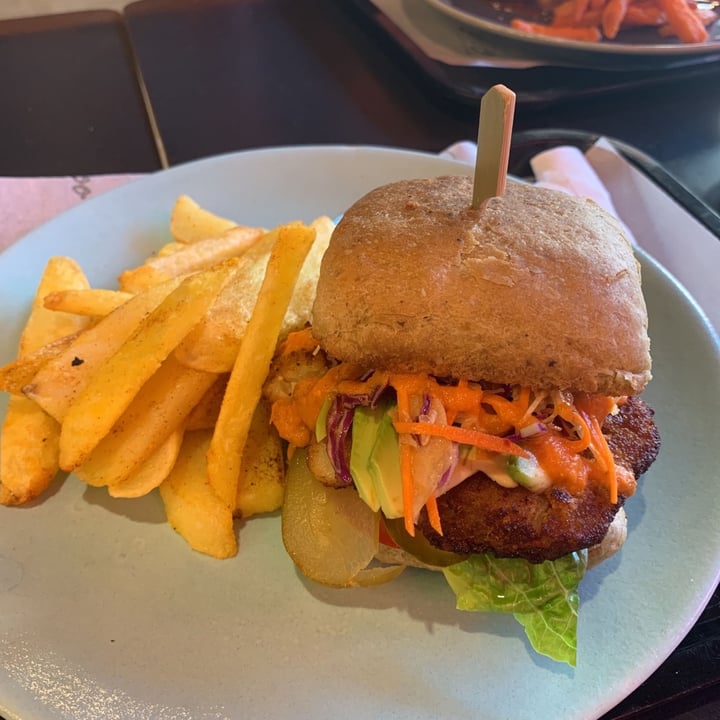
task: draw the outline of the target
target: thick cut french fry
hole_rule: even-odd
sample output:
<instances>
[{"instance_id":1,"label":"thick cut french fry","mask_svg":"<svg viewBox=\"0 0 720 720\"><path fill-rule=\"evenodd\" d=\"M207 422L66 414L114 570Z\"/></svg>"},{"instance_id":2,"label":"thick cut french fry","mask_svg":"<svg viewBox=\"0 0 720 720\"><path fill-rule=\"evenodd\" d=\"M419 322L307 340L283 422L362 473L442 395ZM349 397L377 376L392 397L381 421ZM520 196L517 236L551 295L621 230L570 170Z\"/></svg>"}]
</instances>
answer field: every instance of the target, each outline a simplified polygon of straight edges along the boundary
<instances>
[{"instance_id":1,"label":"thick cut french fry","mask_svg":"<svg viewBox=\"0 0 720 720\"><path fill-rule=\"evenodd\" d=\"M61 423L69 406L88 383L91 376L101 364L114 354L137 329L144 318L158 306L180 283L181 279L173 279L136 296L110 314L82 332L73 343L57 356L46 363L23 389L24 393L36 402L50 415Z\"/></svg>"},{"instance_id":2,"label":"thick cut french fry","mask_svg":"<svg viewBox=\"0 0 720 720\"><path fill-rule=\"evenodd\" d=\"M183 195L177 199L172 211L170 219L170 231L174 239L179 243L189 244L211 237L215 237L236 226L238 224L230 220L219 216L203 208L189 196Z\"/></svg>"},{"instance_id":3,"label":"thick cut french fry","mask_svg":"<svg viewBox=\"0 0 720 720\"><path fill-rule=\"evenodd\" d=\"M237 540L234 528L232 511L216 494L208 481L206 457L211 438L211 431L186 432L178 458L171 472L158 488L163 501L168 521L193 549L219 559L229 558L237 554Z\"/></svg>"},{"instance_id":4,"label":"thick cut french fry","mask_svg":"<svg viewBox=\"0 0 720 720\"><path fill-rule=\"evenodd\" d=\"M159 486L169 474L177 459L183 439L184 433L182 428L177 428L166 439L141 465L125 479L118 483L108 487L108 492L112 497L121 498L134 498L144 496Z\"/></svg>"},{"instance_id":5,"label":"thick cut french fry","mask_svg":"<svg viewBox=\"0 0 720 720\"><path fill-rule=\"evenodd\" d=\"M282 226L272 250L261 289L230 377L208 452L208 478L218 496L229 508L234 509L236 502L241 460L250 425L277 343L283 320L302 266L316 236L316 229L299 223Z\"/></svg>"},{"instance_id":6,"label":"thick cut french fry","mask_svg":"<svg viewBox=\"0 0 720 720\"><path fill-rule=\"evenodd\" d=\"M335 224L329 217L321 216L312 222L311 227L316 231L316 237L300 271L287 312L283 321L281 335L285 336L291 331L304 327L311 317L312 306L314 302L321 262L329 243Z\"/></svg>"},{"instance_id":7,"label":"thick cut french fry","mask_svg":"<svg viewBox=\"0 0 720 720\"><path fill-rule=\"evenodd\" d=\"M242 457L238 484L235 514L244 518L257 514L272 512L281 507L283 499L285 483L284 453L280 438L274 427L270 423L270 409L268 401L261 399L258 403L250 426Z\"/></svg>"},{"instance_id":8,"label":"thick cut french fry","mask_svg":"<svg viewBox=\"0 0 720 720\"><path fill-rule=\"evenodd\" d=\"M240 269L234 280L226 286L203 320L194 328L176 350L179 360L190 367L218 373L229 372L232 368L236 357L261 285L271 248L277 237L277 231L271 231L240 259ZM303 327L310 319L321 261L335 225L331 219L322 215L310 224L316 231L316 239L304 262L281 328L281 338L292 331Z\"/></svg>"},{"instance_id":9,"label":"thick cut french fry","mask_svg":"<svg viewBox=\"0 0 720 720\"><path fill-rule=\"evenodd\" d=\"M71 313L78 315L92 317L104 317L134 296L129 293L105 289L90 288L79 290L64 290L52 292L44 297L44 307L50 310Z\"/></svg>"},{"instance_id":10,"label":"thick cut french fry","mask_svg":"<svg viewBox=\"0 0 720 720\"><path fill-rule=\"evenodd\" d=\"M222 236L198 241L171 254L147 260L143 265L133 269L124 271L119 278L121 290L128 292L135 293L164 280L208 269L228 259L240 256L258 240L264 233L260 228L238 227L228 231Z\"/></svg>"},{"instance_id":11,"label":"thick cut french fry","mask_svg":"<svg viewBox=\"0 0 720 720\"><path fill-rule=\"evenodd\" d=\"M185 429L188 431L212 429L217 420L227 384L228 378L228 374L223 374L218 376L210 387L189 414L185 423Z\"/></svg>"},{"instance_id":12,"label":"thick cut french fry","mask_svg":"<svg viewBox=\"0 0 720 720\"><path fill-rule=\"evenodd\" d=\"M88 383L68 408L63 418L60 437L60 467L70 472L86 461L93 449L107 435L148 379L153 375L182 339L204 314L235 269L235 264L227 263L217 268L189 276L144 319L130 338L91 375Z\"/></svg>"},{"instance_id":13,"label":"thick cut french fry","mask_svg":"<svg viewBox=\"0 0 720 720\"><path fill-rule=\"evenodd\" d=\"M223 373L231 371L261 287L272 248L277 239L277 231L270 231L238 259L238 271L225 287L204 317L176 349L176 356L187 366L211 372Z\"/></svg>"},{"instance_id":14,"label":"thick cut french fry","mask_svg":"<svg viewBox=\"0 0 720 720\"><path fill-rule=\"evenodd\" d=\"M51 341L73 333L85 327L88 323L87 319L64 313L55 313L44 308L44 297L52 292L65 289L84 289L89 287L88 281L79 265L69 257L55 256L48 261L36 292L30 314L21 335L18 352L19 357L25 356Z\"/></svg>"},{"instance_id":15,"label":"thick cut french fry","mask_svg":"<svg viewBox=\"0 0 720 720\"><path fill-rule=\"evenodd\" d=\"M0 502L7 505L23 504L35 498L45 490L58 471L59 463L59 427L56 421L47 415L38 405L24 397L12 397L9 402L0 437ZM78 263L68 258L55 256L47 264L35 295L29 317L21 334L18 353L20 359L39 352L47 341L70 335L85 326L87 319L63 313L55 313L44 308L43 299L46 294L64 288L79 288L88 287L88 282Z\"/></svg>"},{"instance_id":16,"label":"thick cut french fry","mask_svg":"<svg viewBox=\"0 0 720 720\"><path fill-rule=\"evenodd\" d=\"M11 362L0 368L0 390L15 395L24 396L23 390L49 361L57 357L73 343L82 331L61 337L44 345L30 353Z\"/></svg>"},{"instance_id":17,"label":"thick cut french fry","mask_svg":"<svg viewBox=\"0 0 720 720\"><path fill-rule=\"evenodd\" d=\"M152 257L161 257L169 255L174 253L180 250L185 247L185 244L183 243L173 241L165 244L154 253Z\"/></svg>"},{"instance_id":18,"label":"thick cut french fry","mask_svg":"<svg viewBox=\"0 0 720 720\"><path fill-rule=\"evenodd\" d=\"M60 425L32 401L24 397L12 396L9 401L0 439L0 503L7 505L21 505L39 496L48 486L58 472L59 438Z\"/></svg>"},{"instance_id":19,"label":"thick cut french fry","mask_svg":"<svg viewBox=\"0 0 720 720\"><path fill-rule=\"evenodd\" d=\"M82 465L75 469L75 474L83 481L93 486L116 485L122 483L139 468L166 439L172 433L183 424L186 418L215 381L217 376L181 366L171 354L142 387L107 435L103 437Z\"/></svg>"}]
</instances>

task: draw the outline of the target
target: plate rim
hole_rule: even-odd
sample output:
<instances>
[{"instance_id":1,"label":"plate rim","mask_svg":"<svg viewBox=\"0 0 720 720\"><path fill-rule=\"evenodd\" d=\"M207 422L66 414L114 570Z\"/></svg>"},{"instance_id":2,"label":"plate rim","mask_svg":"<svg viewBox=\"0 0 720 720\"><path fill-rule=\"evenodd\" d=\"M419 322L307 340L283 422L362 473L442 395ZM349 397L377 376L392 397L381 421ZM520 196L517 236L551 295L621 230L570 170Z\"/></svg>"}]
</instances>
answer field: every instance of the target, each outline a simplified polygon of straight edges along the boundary
<instances>
[{"instance_id":1,"label":"plate rim","mask_svg":"<svg viewBox=\"0 0 720 720\"><path fill-rule=\"evenodd\" d=\"M298 151L311 153L319 151L342 152L378 152L382 154L413 156L433 161L441 159L447 161L448 165L469 171L467 164L448 158L442 158L436 154L419 151L371 145L309 145L307 146L282 146L239 151L194 160L173 167L168 170L158 170L134 182L142 183L146 178L182 171L194 172L196 168L212 167L217 162L251 154L285 153ZM641 249L639 253L644 261L652 265L665 281L669 281L684 297L693 311L699 314L699 318L710 331L715 341L715 357L720 363L720 345L705 315L692 296L676 278L647 252ZM8 256L12 260L13 253L5 255L14 248L31 243L35 234L47 232L47 226L56 223L57 218L53 218L37 228L31 231L0 255L0 274L8 260ZM692 622L682 629L678 642L701 614L712 592L711 590L701 603L695 607ZM117 196L131 185L125 185L91 199L91 203L100 203L103 197ZM640 684L655 671L674 650L674 644L663 657L657 657L657 664L646 673ZM67 211L61 215L78 212L82 205ZM720 577L720 567L716 568L715 583ZM606 710L619 702L621 698L615 698ZM623 698L637 686L624 690Z\"/></svg>"}]
</instances>

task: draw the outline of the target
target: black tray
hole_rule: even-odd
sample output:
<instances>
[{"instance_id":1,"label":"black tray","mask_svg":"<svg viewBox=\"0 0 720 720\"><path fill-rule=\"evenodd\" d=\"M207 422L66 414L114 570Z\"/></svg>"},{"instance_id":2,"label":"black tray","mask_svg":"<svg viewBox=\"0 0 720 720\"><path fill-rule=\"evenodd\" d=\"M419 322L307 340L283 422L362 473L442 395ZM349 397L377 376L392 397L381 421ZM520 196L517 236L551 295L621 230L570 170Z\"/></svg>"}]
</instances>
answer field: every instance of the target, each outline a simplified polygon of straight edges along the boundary
<instances>
[{"instance_id":1,"label":"black tray","mask_svg":"<svg viewBox=\"0 0 720 720\"><path fill-rule=\"evenodd\" d=\"M451 99L467 104L476 105L478 100L492 85L503 83L513 88L517 96L517 103L523 105L543 105L566 99L575 99L642 87L660 86L710 74L720 75L720 62L700 62L679 67L664 67L656 69L591 69L580 67L543 66L520 69L506 68L453 66L438 61L428 56L378 8L369 0L348 0L347 7L353 9L371 31L377 33L388 45L398 60L417 70L438 90Z\"/></svg>"}]
</instances>

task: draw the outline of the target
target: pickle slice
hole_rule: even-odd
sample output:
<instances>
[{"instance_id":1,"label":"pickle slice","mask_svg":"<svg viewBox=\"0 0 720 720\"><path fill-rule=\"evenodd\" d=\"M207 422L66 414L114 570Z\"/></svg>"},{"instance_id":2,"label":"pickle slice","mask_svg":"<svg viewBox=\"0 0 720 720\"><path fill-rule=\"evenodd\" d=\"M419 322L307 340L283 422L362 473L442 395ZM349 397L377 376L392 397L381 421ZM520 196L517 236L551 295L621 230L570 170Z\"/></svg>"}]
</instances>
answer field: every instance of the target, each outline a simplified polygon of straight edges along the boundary
<instances>
[{"instance_id":1,"label":"pickle slice","mask_svg":"<svg viewBox=\"0 0 720 720\"><path fill-rule=\"evenodd\" d=\"M403 517L391 519L382 517L382 520L389 535L398 546L425 564L437 567L446 567L463 561L466 556L439 549L433 546L421 532L416 527L414 536L409 535L405 529Z\"/></svg>"}]
</instances>

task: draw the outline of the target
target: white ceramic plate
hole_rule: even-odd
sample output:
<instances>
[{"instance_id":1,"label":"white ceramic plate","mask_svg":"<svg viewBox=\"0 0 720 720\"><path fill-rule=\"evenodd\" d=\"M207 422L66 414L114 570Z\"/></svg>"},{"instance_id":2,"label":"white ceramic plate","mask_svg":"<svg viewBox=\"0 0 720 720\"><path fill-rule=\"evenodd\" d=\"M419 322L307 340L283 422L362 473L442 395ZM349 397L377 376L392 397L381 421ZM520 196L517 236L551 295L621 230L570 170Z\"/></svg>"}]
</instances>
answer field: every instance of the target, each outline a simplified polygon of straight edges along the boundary
<instances>
[{"instance_id":1,"label":"white ceramic plate","mask_svg":"<svg viewBox=\"0 0 720 720\"><path fill-rule=\"evenodd\" d=\"M316 586L300 578L282 547L277 516L250 520L240 531L240 555L220 562L192 552L165 522L158 496L118 501L69 477L32 508L0 508L0 712L10 720L172 719L381 717L385 719L493 718L590 720L607 711L649 676L690 629L716 584L720 562L720 507L710 494L719 477L713 441L719 436L720 359L706 325L683 291L649 259L642 256L651 323L655 378L647 392L664 439L662 454L628 507L632 533L621 554L585 578L581 594L578 667L575 671L533 654L512 618L457 612L448 586L435 574L409 571L394 583L381 588L339 591ZM363 192L381 183L407 177L469 172L466 167L434 156L380 149L324 147L258 151L213 158L164 171L90 201L38 229L0 256L0 306L4 340L0 361L8 361L40 273L50 254L68 254L82 262L94 284L111 285L119 269L140 259L166 237L169 212L176 197L186 192L211 209L249 224L273 225L287 220L339 214Z\"/></svg>"},{"instance_id":2,"label":"white ceramic plate","mask_svg":"<svg viewBox=\"0 0 720 720\"><path fill-rule=\"evenodd\" d=\"M522 32L509 26L513 16L536 21L541 17L533 1L513 0L425 0L428 4L444 14L479 30L536 47L568 51L580 55L588 53L600 57L604 55L635 57L646 56L667 60L674 58L678 60L691 56L720 54L720 21L715 22L709 29L710 40L702 44L684 44L673 38L663 38L655 28L640 28L622 31L618 38L595 43L543 36ZM718 8L716 0L702 0L704 7Z\"/></svg>"}]
</instances>

